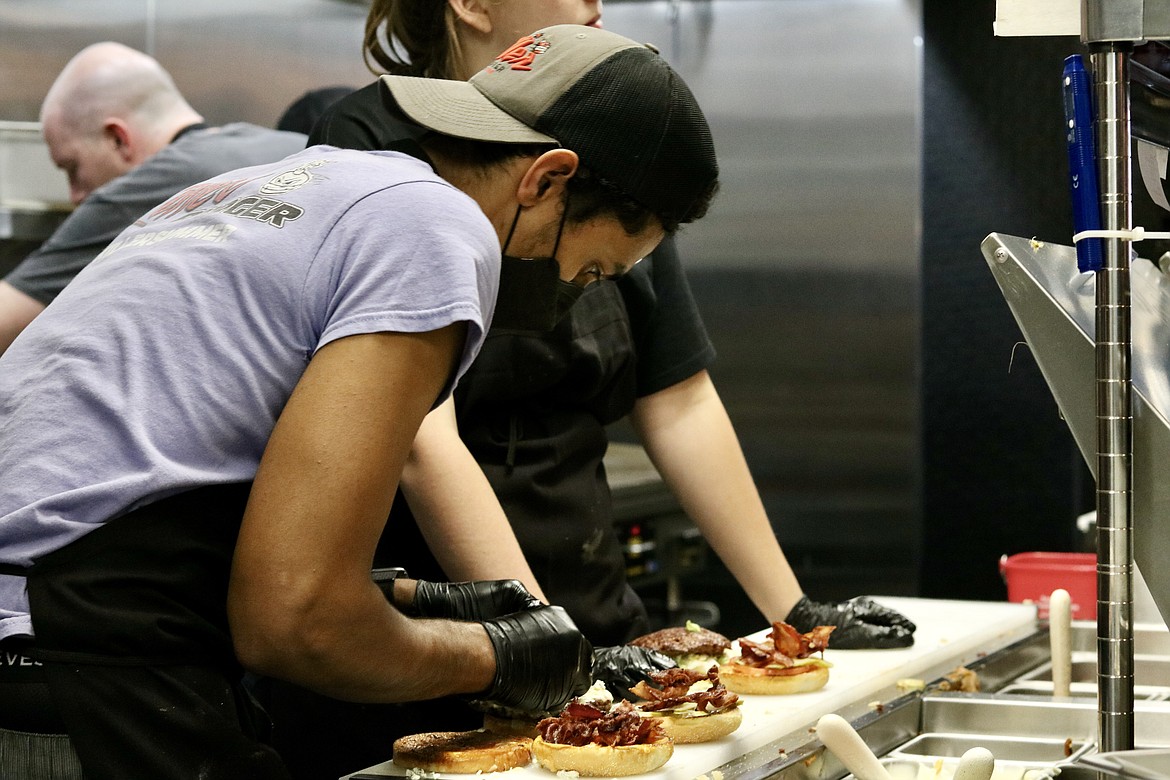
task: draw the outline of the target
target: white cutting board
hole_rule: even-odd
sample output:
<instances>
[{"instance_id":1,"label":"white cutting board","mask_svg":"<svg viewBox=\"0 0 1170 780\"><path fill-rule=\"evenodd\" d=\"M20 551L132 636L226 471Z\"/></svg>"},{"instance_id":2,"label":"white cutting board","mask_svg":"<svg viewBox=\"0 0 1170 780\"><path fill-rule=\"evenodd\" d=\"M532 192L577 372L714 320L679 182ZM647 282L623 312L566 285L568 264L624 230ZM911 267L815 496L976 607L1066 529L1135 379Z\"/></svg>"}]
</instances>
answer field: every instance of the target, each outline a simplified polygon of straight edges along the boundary
<instances>
[{"instance_id":1,"label":"white cutting board","mask_svg":"<svg viewBox=\"0 0 1170 780\"><path fill-rule=\"evenodd\" d=\"M1032 633L1036 627L1036 606L1001 602L959 601L888 597L873 597L878 601L902 613L918 624L913 647L894 650L827 650L823 657L832 664L829 682L818 692L783 696L742 696L743 723L737 731L713 743L676 746L674 754L661 769L638 776L647 780L690 780L800 728L813 725L820 716L858 702L869 701L878 692L904 678L913 678L953 658L956 665L969 663L987 652L999 649ZM509 780L547 780L555 776L534 763L528 767L484 775ZM410 772L387 761L359 772L377 776L405 776ZM427 773L427 777L464 778L468 776ZM751 638L762 638L769 631L765 627Z\"/></svg>"}]
</instances>

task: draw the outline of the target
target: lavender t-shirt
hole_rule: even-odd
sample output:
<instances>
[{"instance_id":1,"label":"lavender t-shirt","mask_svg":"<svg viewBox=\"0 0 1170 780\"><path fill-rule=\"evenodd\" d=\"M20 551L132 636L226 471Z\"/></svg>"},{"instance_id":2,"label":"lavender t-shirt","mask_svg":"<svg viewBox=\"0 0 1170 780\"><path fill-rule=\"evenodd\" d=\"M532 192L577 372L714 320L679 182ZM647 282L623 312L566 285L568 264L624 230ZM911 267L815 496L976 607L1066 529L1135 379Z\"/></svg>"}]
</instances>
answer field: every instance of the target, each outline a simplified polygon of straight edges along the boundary
<instances>
[{"instance_id":1,"label":"lavender t-shirt","mask_svg":"<svg viewBox=\"0 0 1170 780\"><path fill-rule=\"evenodd\" d=\"M460 321L468 323L468 337L456 377L461 376L477 353L489 323L499 276L499 245L495 230L473 200L438 177L426 164L401 154L313 147L276 163L233 171L178 193L122 233L16 340L0 360L0 561L21 566L69 543L113 517L160 498L197 487L251 480L275 422L312 355L324 344L350 335L383 331L424 332ZM0 635L32 634L23 577L0 575Z\"/></svg>"}]
</instances>

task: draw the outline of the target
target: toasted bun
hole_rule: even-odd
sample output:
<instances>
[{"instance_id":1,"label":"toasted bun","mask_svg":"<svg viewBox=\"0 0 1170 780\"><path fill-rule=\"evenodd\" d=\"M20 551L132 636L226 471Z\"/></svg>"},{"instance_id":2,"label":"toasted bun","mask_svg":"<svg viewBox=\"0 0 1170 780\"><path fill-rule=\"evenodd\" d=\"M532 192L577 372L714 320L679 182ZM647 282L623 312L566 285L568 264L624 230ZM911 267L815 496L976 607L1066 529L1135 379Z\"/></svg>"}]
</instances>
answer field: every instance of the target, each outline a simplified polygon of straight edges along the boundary
<instances>
[{"instance_id":1,"label":"toasted bun","mask_svg":"<svg viewBox=\"0 0 1170 780\"><path fill-rule=\"evenodd\" d=\"M532 742L532 753L539 765L552 772L570 771L584 777L613 777L634 775L652 771L662 766L673 753L673 742L668 739L642 744L622 746L605 746L594 744L578 746L549 743L538 737Z\"/></svg>"},{"instance_id":2,"label":"toasted bun","mask_svg":"<svg viewBox=\"0 0 1170 780\"><path fill-rule=\"evenodd\" d=\"M817 665L798 667L804 670L797 673L777 674L775 670L765 667L754 667L738 663L729 663L719 667L719 677L727 689L738 694L751 694L771 695L804 693L818 690L824 687L829 678L829 667Z\"/></svg>"},{"instance_id":3,"label":"toasted bun","mask_svg":"<svg viewBox=\"0 0 1170 780\"><path fill-rule=\"evenodd\" d=\"M431 732L402 737L393 743L393 763L400 767L457 774L504 771L528 765L532 757L532 739L478 731L458 732Z\"/></svg>"},{"instance_id":4,"label":"toasted bun","mask_svg":"<svg viewBox=\"0 0 1170 780\"><path fill-rule=\"evenodd\" d=\"M661 723L664 731L676 744L709 742L718 739L736 730L742 724L742 713L738 707L723 712L707 714L683 713L665 713L661 714L645 712L645 716L654 717Z\"/></svg>"},{"instance_id":5,"label":"toasted bun","mask_svg":"<svg viewBox=\"0 0 1170 780\"><path fill-rule=\"evenodd\" d=\"M692 630L685 627L672 627L647 634L632 640L629 644L654 650L676 659L680 656L691 654L711 656L719 656L731 648L731 642L727 637L707 629L699 628Z\"/></svg>"}]
</instances>

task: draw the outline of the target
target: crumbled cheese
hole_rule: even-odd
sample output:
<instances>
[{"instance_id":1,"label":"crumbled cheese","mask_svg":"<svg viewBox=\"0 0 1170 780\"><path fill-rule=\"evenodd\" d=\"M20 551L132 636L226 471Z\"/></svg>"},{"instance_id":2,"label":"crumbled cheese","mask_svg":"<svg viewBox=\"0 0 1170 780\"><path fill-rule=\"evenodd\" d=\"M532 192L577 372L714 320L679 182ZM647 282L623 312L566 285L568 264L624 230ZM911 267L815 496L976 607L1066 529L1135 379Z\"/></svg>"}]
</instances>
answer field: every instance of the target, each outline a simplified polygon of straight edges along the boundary
<instances>
[{"instance_id":1,"label":"crumbled cheese","mask_svg":"<svg viewBox=\"0 0 1170 780\"><path fill-rule=\"evenodd\" d=\"M903 678L896 681L896 686L899 690L906 691L924 690L925 686L925 680L914 678Z\"/></svg>"},{"instance_id":2,"label":"crumbled cheese","mask_svg":"<svg viewBox=\"0 0 1170 780\"><path fill-rule=\"evenodd\" d=\"M593 706L607 712L615 700L603 681L597 680L593 684L579 699L581 703Z\"/></svg>"}]
</instances>

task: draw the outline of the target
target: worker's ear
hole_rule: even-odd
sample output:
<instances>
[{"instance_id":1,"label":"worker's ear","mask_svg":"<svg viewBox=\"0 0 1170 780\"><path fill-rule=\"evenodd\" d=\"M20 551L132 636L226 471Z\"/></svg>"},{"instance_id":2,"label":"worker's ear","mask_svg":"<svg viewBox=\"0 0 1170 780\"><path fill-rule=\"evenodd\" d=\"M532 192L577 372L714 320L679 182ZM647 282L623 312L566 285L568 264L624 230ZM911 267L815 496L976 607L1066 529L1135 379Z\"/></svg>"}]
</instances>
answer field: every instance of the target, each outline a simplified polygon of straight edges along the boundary
<instances>
[{"instance_id":1,"label":"worker's ear","mask_svg":"<svg viewBox=\"0 0 1170 780\"><path fill-rule=\"evenodd\" d=\"M133 164L137 151L134 136L128 124L122 119L112 117L106 119L103 124L102 131L103 135L121 159L127 164Z\"/></svg>"},{"instance_id":2,"label":"worker's ear","mask_svg":"<svg viewBox=\"0 0 1170 780\"><path fill-rule=\"evenodd\" d=\"M478 0L447 0L448 4L460 20L474 30L486 36L492 32L492 22L489 9L490 1Z\"/></svg>"},{"instance_id":3,"label":"worker's ear","mask_svg":"<svg viewBox=\"0 0 1170 780\"><path fill-rule=\"evenodd\" d=\"M554 200L559 203L568 181L576 174L580 161L576 153L567 149L559 148L545 152L536 159L522 176L517 189L517 200L521 206L532 206L548 200Z\"/></svg>"}]
</instances>

